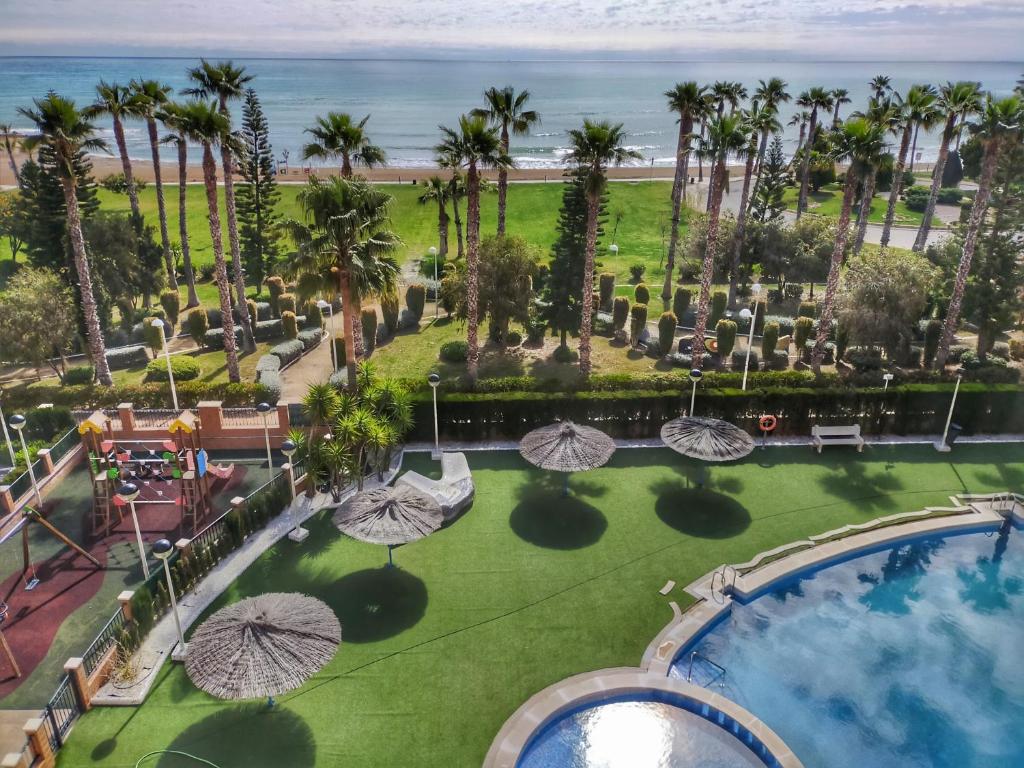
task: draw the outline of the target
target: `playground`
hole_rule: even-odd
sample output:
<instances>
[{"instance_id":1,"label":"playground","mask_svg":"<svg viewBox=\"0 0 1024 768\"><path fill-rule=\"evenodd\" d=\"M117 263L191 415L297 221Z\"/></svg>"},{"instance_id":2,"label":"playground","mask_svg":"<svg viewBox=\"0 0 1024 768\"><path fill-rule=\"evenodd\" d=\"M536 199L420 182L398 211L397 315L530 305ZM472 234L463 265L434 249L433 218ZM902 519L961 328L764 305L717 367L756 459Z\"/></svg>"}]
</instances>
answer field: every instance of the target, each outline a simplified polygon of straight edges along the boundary
<instances>
[{"instance_id":1,"label":"playground","mask_svg":"<svg viewBox=\"0 0 1024 768\"><path fill-rule=\"evenodd\" d=\"M140 585L145 577L139 554L139 536L147 553L151 544L160 537L174 540L191 536L229 508L231 497L246 495L266 481L266 459L257 452L235 451L214 455L203 449L197 421L187 412L171 424L165 440L118 441L103 422L86 420L80 427L84 448L80 462L47 493L41 506L28 506L19 520L10 522L0 538L0 600L8 607L0 628L9 651L0 653L0 700L4 709L29 709L45 705L69 657L81 655L117 608L117 594ZM119 493L130 482L139 492L131 505ZM149 557L150 568L157 562Z\"/></svg>"}]
</instances>

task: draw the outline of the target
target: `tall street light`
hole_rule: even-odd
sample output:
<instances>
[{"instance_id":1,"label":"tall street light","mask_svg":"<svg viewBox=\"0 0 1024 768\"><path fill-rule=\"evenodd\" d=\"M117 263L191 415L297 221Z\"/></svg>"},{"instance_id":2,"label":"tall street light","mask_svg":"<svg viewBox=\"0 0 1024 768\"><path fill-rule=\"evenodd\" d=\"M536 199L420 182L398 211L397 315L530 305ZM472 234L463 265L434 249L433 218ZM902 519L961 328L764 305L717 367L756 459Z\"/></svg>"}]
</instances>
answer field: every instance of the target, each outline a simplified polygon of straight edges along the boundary
<instances>
[{"instance_id":1,"label":"tall street light","mask_svg":"<svg viewBox=\"0 0 1024 768\"><path fill-rule=\"evenodd\" d=\"M438 263L437 259L438 251L436 247L432 246L427 250L433 260L434 276L435 311L435 320L437 320L439 315L439 295L438 272Z\"/></svg>"},{"instance_id":2,"label":"tall street light","mask_svg":"<svg viewBox=\"0 0 1024 768\"><path fill-rule=\"evenodd\" d=\"M290 516L294 524L291 531L287 534L290 540L298 543L303 541L307 538L309 534L308 530L303 528L295 522L297 502L297 495L295 482L294 469L292 462L292 456L297 452L297 446L295 442L289 439L284 441L281 447L281 451L288 459L288 463L286 464L291 491L292 505L291 503Z\"/></svg>"},{"instance_id":3,"label":"tall street light","mask_svg":"<svg viewBox=\"0 0 1024 768\"><path fill-rule=\"evenodd\" d=\"M957 398L959 387L961 383L963 372L963 368L957 370L957 378L947 418L941 440L934 444L935 449L940 452L949 452L953 449L946 443L951 424Z\"/></svg>"},{"instance_id":4,"label":"tall street light","mask_svg":"<svg viewBox=\"0 0 1024 768\"><path fill-rule=\"evenodd\" d=\"M41 507L42 503L41 495L34 471L32 457L30 457L23 431L26 425L26 418L20 414L15 414L10 419L9 425L18 433L27 465L31 483L34 493L37 505Z\"/></svg>"},{"instance_id":5,"label":"tall street light","mask_svg":"<svg viewBox=\"0 0 1024 768\"><path fill-rule=\"evenodd\" d=\"M761 291L761 284L755 282L751 287L751 292L754 299L755 311L752 313L749 308L744 307L739 314L742 319L749 320L749 324L748 341L744 366L744 370L741 389L745 391L747 383L749 366L756 316L757 299Z\"/></svg>"},{"instance_id":6,"label":"tall street light","mask_svg":"<svg viewBox=\"0 0 1024 768\"><path fill-rule=\"evenodd\" d=\"M337 364L334 340L333 313L333 305L322 299L317 302L317 307L323 312L325 309L328 313L329 319L328 323L330 327L330 353L332 365L332 372L337 370L338 366Z\"/></svg>"},{"instance_id":7,"label":"tall street light","mask_svg":"<svg viewBox=\"0 0 1024 768\"><path fill-rule=\"evenodd\" d=\"M694 415L695 397L697 385L702 378L703 375L701 369L693 368L689 373L689 378L692 383L692 388L690 408L688 416L692 417Z\"/></svg>"},{"instance_id":8,"label":"tall street light","mask_svg":"<svg viewBox=\"0 0 1024 768\"><path fill-rule=\"evenodd\" d=\"M178 646L172 653L172 660L183 661L187 652L187 647L183 636L173 582L168 560L173 552L174 548L170 541L166 539L160 539L154 543L152 551L155 557L162 562L178 640Z\"/></svg>"},{"instance_id":9,"label":"tall street light","mask_svg":"<svg viewBox=\"0 0 1024 768\"><path fill-rule=\"evenodd\" d=\"M173 375L171 359L166 334L164 321L159 318L154 318L151 322L151 326L158 329L161 336L162 346L165 357L174 410L177 411L179 408L175 382Z\"/></svg>"},{"instance_id":10,"label":"tall street light","mask_svg":"<svg viewBox=\"0 0 1024 768\"><path fill-rule=\"evenodd\" d=\"M435 443L432 458L436 460L440 460L441 454L439 447L439 431L437 401L437 389L441 380L437 373L431 373L428 377L428 382L432 390L433 400L433 407L434 429Z\"/></svg>"},{"instance_id":11,"label":"tall street light","mask_svg":"<svg viewBox=\"0 0 1024 768\"><path fill-rule=\"evenodd\" d=\"M272 482L274 478L273 463L269 430L268 414L272 410L272 406L268 403L262 402L256 405L256 411L261 414L263 423L268 466L268 482Z\"/></svg>"},{"instance_id":12,"label":"tall street light","mask_svg":"<svg viewBox=\"0 0 1024 768\"><path fill-rule=\"evenodd\" d=\"M0 425L2 425L3 434L8 450L12 469L16 466L17 462L15 451L8 429L7 422L3 413L2 406L0 406ZM4 390L0 387L0 396L1 398Z\"/></svg>"},{"instance_id":13,"label":"tall street light","mask_svg":"<svg viewBox=\"0 0 1024 768\"><path fill-rule=\"evenodd\" d=\"M150 572L148 564L148 559L145 551L144 544L136 512L135 501L138 497L140 493L138 486L133 483L126 483L117 490L118 496L129 506L136 536L140 560L145 579L150 578Z\"/></svg>"}]
</instances>

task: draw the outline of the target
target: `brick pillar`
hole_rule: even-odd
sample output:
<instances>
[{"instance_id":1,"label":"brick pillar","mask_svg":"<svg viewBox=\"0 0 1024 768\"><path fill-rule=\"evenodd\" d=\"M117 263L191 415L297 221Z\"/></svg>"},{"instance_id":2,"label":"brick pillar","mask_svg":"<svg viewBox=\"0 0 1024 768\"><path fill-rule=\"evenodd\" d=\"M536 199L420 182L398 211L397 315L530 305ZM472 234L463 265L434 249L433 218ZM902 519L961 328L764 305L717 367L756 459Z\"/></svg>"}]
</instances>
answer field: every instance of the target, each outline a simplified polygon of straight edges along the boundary
<instances>
[{"instance_id":1,"label":"brick pillar","mask_svg":"<svg viewBox=\"0 0 1024 768\"><path fill-rule=\"evenodd\" d=\"M117 407L122 432L132 432L136 429L133 406L131 403L120 403Z\"/></svg>"},{"instance_id":2,"label":"brick pillar","mask_svg":"<svg viewBox=\"0 0 1024 768\"><path fill-rule=\"evenodd\" d=\"M52 475L54 471L54 463L51 457L51 450L47 448L48 449L41 449L36 453L42 465L42 473L46 476Z\"/></svg>"},{"instance_id":3,"label":"brick pillar","mask_svg":"<svg viewBox=\"0 0 1024 768\"><path fill-rule=\"evenodd\" d=\"M131 603L135 592L131 590L125 590L118 594L117 598L123 617L126 622L131 622L133 619Z\"/></svg>"},{"instance_id":4,"label":"brick pillar","mask_svg":"<svg viewBox=\"0 0 1024 768\"><path fill-rule=\"evenodd\" d=\"M175 546L179 551L181 559L187 562L192 555L191 539L182 538L175 542Z\"/></svg>"},{"instance_id":5,"label":"brick pillar","mask_svg":"<svg viewBox=\"0 0 1024 768\"><path fill-rule=\"evenodd\" d=\"M20 753L8 753L0 762L0 768L32 768L28 758L25 757L24 752Z\"/></svg>"},{"instance_id":6,"label":"brick pillar","mask_svg":"<svg viewBox=\"0 0 1024 768\"><path fill-rule=\"evenodd\" d=\"M13 513L15 510L15 501L10 491L10 486L5 485L0 487L0 510L5 515Z\"/></svg>"},{"instance_id":7,"label":"brick pillar","mask_svg":"<svg viewBox=\"0 0 1024 768\"><path fill-rule=\"evenodd\" d=\"M222 405L222 401L202 401L197 404L197 415L201 423L204 435L209 436L219 436L223 428L223 422L221 410Z\"/></svg>"},{"instance_id":8,"label":"brick pillar","mask_svg":"<svg viewBox=\"0 0 1024 768\"><path fill-rule=\"evenodd\" d=\"M77 657L73 657L68 659L64 666L64 670L67 674L74 690L80 706L83 711L88 711L91 707L91 696L87 677L84 668L84 659Z\"/></svg>"},{"instance_id":9,"label":"brick pillar","mask_svg":"<svg viewBox=\"0 0 1024 768\"><path fill-rule=\"evenodd\" d=\"M27 720L22 729L28 739L30 749L34 756L32 764L33 768L53 768L55 761L55 757L45 730L43 718L34 718Z\"/></svg>"},{"instance_id":10,"label":"brick pillar","mask_svg":"<svg viewBox=\"0 0 1024 768\"><path fill-rule=\"evenodd\" d=\"M278 403L276 407L278 418L278 427L276 434L283 439L287 436L290 430L290 416L288 403ZM273 429L270 433L275 434Z\"/></svg>"}]
</instances>

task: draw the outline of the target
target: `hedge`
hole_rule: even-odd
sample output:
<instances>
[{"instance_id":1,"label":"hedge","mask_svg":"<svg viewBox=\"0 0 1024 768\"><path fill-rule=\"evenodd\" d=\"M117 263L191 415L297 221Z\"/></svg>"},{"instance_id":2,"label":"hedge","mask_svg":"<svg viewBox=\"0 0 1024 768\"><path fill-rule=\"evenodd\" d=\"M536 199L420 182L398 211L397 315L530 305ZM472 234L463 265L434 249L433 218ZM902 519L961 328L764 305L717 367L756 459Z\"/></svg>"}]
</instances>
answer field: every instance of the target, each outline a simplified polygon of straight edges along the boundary
<instances>
[{"instance_id":1,"label":"hedge","mask_svg":"<svg viewBox=\"0 0 1024 768\"><path fill-rule=\"evenodd\" d=\"M276 345L269 350L269 354L280 357L282 368L300 357L304 351L304 347L301 341L295 339L282 342Z\"/></svg>"},{"instance_id":2,"label":"hedge","mask_svg":"<svg viewBox=\"0 0 1024 768\"><path fill-rule=\"evenodd\" d=\"M297 340L302 343L305 350L309 350L317 346L323 337L323 332L318 328L312 328L300 331L297 335Z\"/></svg>"},{"instance_id":3,"label":"hedge","mask_svg":"<svg viewBox=\"0 0 1024 768\"><path fill-rule=\"evenodd\" d=\"M106 351L106 357L108 365L111 370L117 370L146 365L150 359L147 349L144 345L134 345Z\"/></svg>"},{"instance_id":4,"label":"hedge","mask_svg":"<svg viewBox=\"0 0 1024 768\"><path fill-rule=\"evenodd\" d=\"M280 358L274 355L266 354L260 357L256 366L256 380L260 381L262 377L261 374L269 371L276 372L280 370L281 364Z\"/></svg>"},{"instance_id":5,"label":"hedge","mask_svg":"<svg viewBox=\"0 0 1024 768\"><path fill-rule=\"evenodd\" d=\"M4 391L4 406L12 410L28 408L43 403L52 403L56 406L79 409L104 408L114 408L121 402L131 402L136 408L168 408L173 405L169 385L164 383L151 383L105 387L97 384L72 386L38 383L31 386L13 387ZM229 407L248 406L266 399L266 388L257 383L215 383L196 380L183 382L176 386L180 407L194 407L199 401L210 400L222 401Z\"/></svg>"},{"instance_id":6,"label":"hedge","mask_svg":"<svg viewBox=\"0 0 1024 768\"><path fill-rule=\"evenodd\" d=\"M193 357L182 355L171 356L171 366L176 383L197 379L201 372L201 366ZM147 366L145 380L155 382L163 382L168 381L167 363L166 359L157 359L150 362Z\"/></svg>"}]
</instances>

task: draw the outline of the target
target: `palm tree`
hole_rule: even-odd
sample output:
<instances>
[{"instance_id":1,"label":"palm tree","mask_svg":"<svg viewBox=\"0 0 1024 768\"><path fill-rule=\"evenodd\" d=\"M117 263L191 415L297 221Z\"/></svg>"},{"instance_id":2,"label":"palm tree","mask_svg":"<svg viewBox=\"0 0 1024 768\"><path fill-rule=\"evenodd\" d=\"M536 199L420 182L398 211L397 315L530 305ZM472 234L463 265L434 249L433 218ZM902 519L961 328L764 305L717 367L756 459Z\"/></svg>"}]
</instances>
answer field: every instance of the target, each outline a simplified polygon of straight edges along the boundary
<instances>
[{"instance_id":1,"label":"palm tree","mask_svg":"<svg viewBox=\"0 0 1024 768\"><path fill-rule=\"evenodd\" d=\"M479 173L482 168L509 167L512 162L502 148L497 128L488 125L483 116L461 115L458 130L440 126L442 141L435 149L436 154L445 157L452 167L466 168L467 216L467 341L468 345L467 372L471 380L475 380L478 373L479 350L478 345L478 283L479 267L480 193L481 185Z\"/></svg>"},{"instance_id":2,"label":"palm tree","mask_svg":"<svg viewBox=\"0 0 1024 768\"><path fill-rule=\"evenodd\" d=\"M252 76L245 73L244 67L238 67L229 61L212 64L203 58L199 67L189 70L188 76L196 84L185 92L202 99L217 98L219 112L227 121L227 131L220 142L221 157L224 179L225 210L227 219L233 278L243 340L243 349L248 352L254 351L253 319L249 315L245 289L245 278L241 258L234 188L233 156L241 152L240 143L230 139L231 121L228 101L242 98L247 83L252 80Z\"/></svg>"},{"instance_id":3,"label":"palm tree","mask_svg":"<svg viewBox=\"0 0 1024 768\"><path fill-rule=\"evenodd\" d=\"M711 183L715 191L708 217L706 238L707 242L703 261L700 296L697 309L693 340L693 364L695 368L701 368L704 349L704 335L706 328L709 308L723 193L727 185L727 174L726 163L729 155L743 152L750 144L750 136L741 116L731 114L714 118L709 124L708 135L702 148L708 158L711 169Z\"/></svg>"},{"instance_id":4,"label":"palm tree","mask_svg":"<svg viewBox=\"0 0 1024 768\"><path fill-rule=\"evenodd\" d=\"M421 180L420 184L425 190L418 196L418 201L422 206L433 202L437 204L438 210L438 233L439 239L438 256L442 258L448 254L448 231L449 217L447 213L447 205L450 187L449 182L434 174L429 179Z\"/></svg>"},{"instance_id":5,"label":"palm tree","mask_svg":"<svg viewBox=\"0 0 1024 768\"><path fill-rule=\"evenodd\" d=\"M746 158L743 183L737 214L730 274L728 301L730 307L735 306L736 294L742 248L744 238L754 165L755 160L758 156L758 144L764 145L766 135L778 132L781 128L774 107L763 105L755 105L742 117L744 121L743 129L749 133L749 139L745 148L738 153Z\"/></svg>"},{"instance_id":6,"label":"palm tree","mask_svg":"<svg viewBox=\"0 0 1024 768\"><path fill-rule=\"evenodd\" d=\"M218 203L217 182L217 168L212 148L222 143L229 134L230 128L229 119L219 111L216 103L193 101L181 106L175 118L176 125L186 138L202 146L202 164L207 202L209 227L214 256L214 276L218 290L228 375L231 382L240 381L234 321L232 316L231 291L223 248L223 237ZM240 304L240 310L244 303L244 299Z\"/></svg>"},{"instance_id":7,"label":"palm tree","mask_svg":"<svg viewBox=\"0 0 1024 768\"><path fill-rule=\"evenodd\" d=\"M792 98L786 90L788 84L780 78L775 77L767 81L760 80L759 85L754 94L753 105L774 112L777 117L779 107L783 103L787 102ZM754 187L750 194L755 195L760 182L761 167L766 152L769 135L769 131L763 131L761 135L757 155ZM797 124L791 121L790 124Z\"/></svg>"},{"instance_id":8,"label":"palm tree","mask_svg":"<svg viewBox=\"0 0 1024 768\"><path fill-rule=\"evenodd\" d=\"M641 158L640 152L624 147L625 134L622 123L613 125L605 121L595 123L585 118L582 128L569 130L568 135L571 149L566 158L568 163L581 169L586 175L585 185L587 201L587 223L579 349L580 372L585 378L591 373L591 329L593 306L594 260L596 248L600 199L607 183L606 170L609 165L620 165L628 160Z\"/></svg>"},{"instance_id":9,"label":"palm tree","mask_svg":"<svg viewBox=\"0 0 1024 768\"><path fill-rule=\"evenodd\" d=\"M96 89L99 98L89 109L91 115L105 114L111 116L115 141L120 157L134 223L138 227L141 220L141 215L137 190L134 180L131 161L127 150L123 123L124 119L139 116L142 105L137 95L130 88L101 80Z\"/></svg>"},{"instance_id":10,"label":"palm tree","mask_svg":"<svg viewBox=\"0 0 1024 768\"><path fill-rule=\"evenodd\" d=\"M317 117L315 126L305 131L314 137L312 142L303 145L303 159L331 160L340 158L342 162L342 177L352 178L354 165L360 165L370 169L376 166L385 164L386 158L384 150L371 142L364 129L369 119L369 114L357 123L346 113L330 112L324 117Z\"/></svg>"},{"instance_id":11,"label":"palm tree","mask_svg":"<svg viewBox=\"0 0 1024 768\"><path fill-rule=\"evenodd\" d=\"M341 297L347 374L350 388L357 387L357 355L355 339L361 335L360 296L390 292L396 287L399 267L393 255L401 244L400 238L389 229L392 197L361 179L337 177L322 180L314 176L297 196L306 221L289 221L285 223L299 249L288 270L298 277L299 296L336 294Z\"/></svg>"},{"instance_id":12,"label":"palm tree","mask_svg":"<svg viewBox=\"0 0 1024 768\"><path fill-rule=\"evenodd\" d=\"M78 289L85 326L87 344L98 381L105 386L111 386L113 382L106 356L106 351L95 298L93 291L90 264L82 231L77 193L78 179L75 174L75 161L81 150L106 150L105 142L96 137L97 127L92 121L90 109L79 110L73 101L51 92L44 98L34 100L34 109L19 108L18 112L36 126L39 134L22 140L28 152L43 144L52 150L56 159L64 198L68 233L78 277Z\"/></svg>"},{"instance_id":13,"label":"palm tree","mask_svg":"<svg viewBox=\"0 0 1024 768\"><path fill-rule=\"evenodd\" d=\"M949 82L940 88L940 94L936 107L946 116L940 143L938 156L934 167L930 194L912 250L918 253L924 249L929 234L951 142L956 131L957 120L975 113L980 109L981 103L980 83L961 81L954 84Z\"/></svg>"},{"instance_id":14,"label":"palm tree","mask_svg":"<svg viewBox=\"0 0 1024 768\"><path fill-rule=\"evenodd\" d=\"M712 88L712 96L717 101L716 116L722 117L726 103L730 106L729 114L735 114L741 101L747 97L747 91L741 82L725 81L717 81ZM716 175L712 173L708 189L706 204L706 210L710 211L716 192L715 187ZM723 180L728 181L727 174Z\"/></svg>"},{"instance_id":15,"label":"palm tree","mask_svg":"<svg viewBox=\"0 0 1024 768\"><path fill-rule=\"evenodd\" d=\"M200 305L195 284L195 274L192 266L187 219L187 174L188 170L187 141L182 120L184 106L173 102L167 102L155 116L172 132L162 139L163 143L173 144L177 148L178 168L178 211L180 246L182 255L182 267L186 282L188 296L186 309L196 307Z\"/></svg>"},{"instance_id":16,"label":"palm tree","mask_svg":"<svg viewBox=\"0 0 1024 768\"><path fill-rule=\"evenodd\" d=\"M977 241L990 199L993 177L1002 147L1011 140L1019 143L1024 126L1024 101L1017 94L997 101L988 93L977 127L977 135L983 147L983 153L978 186L968 222L962 254L935 359L935 368L940 371L944 368L959 320L961 307Z\"/></svg>"},{"instance_id":17,"label":"palm tree","mask_svg":"<svg viewBox=\"0 0 1024 768\"><path fill-rule=\"evenodd\" d=\"M493 87L484 92L485 107L472 110L472 114L485 119L495 126L500 126L501 150L508 156L510 149L510 133L517 135L528 135L531 125L540 124L540 116L536 111L523 109L530 96L526 89L517 94L510 85L500 89ZM498 212L497 233L499 237L505 234L506 224L506 205L508 178L507 167L499 167L498 172Z\"/></svg>"},{"instance_id":18,"label":"palm tree","mask_svg":"<svg viewBox=\"0 0 1024 768\"><path fill-rule=\"evenodd\" d=\"M801 170L801 176L797 212L798 220L807 207L807 198L809 183L810 161L817 132L819 110L828 110L832 108L832 99L831 92L821 87L813 87L801 94L797 101L798 106L809 108L810 113L806 143L803 154Z\"/></svg>"},{"instance_id":19,"label":"palm tree","mask_svg":"<svg viewBox=\"0 0 1024 768\"><path fill-rule=\"evenodd\" d=\"M831 94L834 106L833 119L833 127L838 126L841 122L839 114L841 106L851 103L848 90L843 88L831 89Z\"/></svg>"},{"instance_id":20,"label":"palm tree","mask_svg":"<svg viewBox=\"0 0 1024 768\"><path fill-rule=\"evenodd\" d=\"M787 123L788 126L799 126L799 130L798 143L794 155L794 159L799 153L803 146L806 135L806 130L810 117L810 112L803 110L794 114Z\"/></svg>"},{"instance_id":21,"label":"palm tree","mask_svg":"<svg viewBox=\"0 0 1024 768\"><path fill-rule=\"evenodd\" d=\"M137 115L146 120L153 165L162 248L169 287L175 291L179 290L170 245L159 152L159 140L156 114L168 101L172 88L155 80L132 80L128 87L138 103Z\"/></svg>"},{"instance_id":22,"label":"palm tree","mask_svg":"<svg viewBox=\"0 0 1024 768\"><path fill-rule=\"evenodd\" d=\"M891 77L884 75L877 75L868 83L872 93L872 97L877 100L883 99L888 93L892 91L891 82Z\"/></svg>"},{"instance_id":23,"label":"palm tree","mask_svg":"<svg viewBox=\"0 0 1024 768\"><path fill-rule=\"evenodd\" d=\"M855 254L859 254L862 248L870 215L871 206L874 200L878 168L888 154L883 144L877 156L866 159L862 175L862 197L856 223L856 230L853 249ZM866 113L855 113L855 116L864 117L873 123L883 127L886 133L899 131L900 122L900 109L890 95L880 99L872 98Z\"/></svg>"},{"instance_id":24,"label":"palm tree","mask_svg":"<svg viewBox=\"0 0 1024 768\"><path fill-rule=\"evenodd\" d=\"M917 128L923 123L933 123L935 112L934 105L938 94L931 85L914 85L907 91L906 98L898 99L899 113L897 117L897 128L902 127L900 147L894 168L893 178L884 222L880 240L880 246L883 251L888 245L897 202L902 191L908 151L912 136L916 137ZM911 152L911 165L914 158Z\"/></svg>"},{"instance_id":25,"label":"palm tree","mask_svg":"<svg viewBox=\"0 0 1024 768\"><path fill-rule=\"evenodd\" d=\"M848 235L852 208L858 181L864 169L881 152L884 142L885 127L864 118L853 117L848 120L831 134L831 160L836 163L848 162L841 207L836 232L836 237L819 320L815 346L812 355L812 366L815 373L819 372L834 314L835 304Z\"/></svg>"},{"instance_id":26,"label":"palm tree","mask_svg":"<svg viewBox=\"0 0 1024 768\"><path fill-rule=\"evenodd\" d=\"M14 149L15 141L11 139L13 135L13 127L9 124L0 124L0 134L3 138L4 147L7 155L8 162L12 171L16 185L20 187L21 181L19 168L14 157Z\"/></svg>"},{"instance_id":27,"label":"palm tree","mask_svg":"<svg viewBox=\"0 0 1024 768\"><path fill-rule=\"evenodd\" d=\"M694 121L703 119L708 113L707 91L705 86L700 86L694 80L678 84L664 93L670 110L678 114L679 129L676 154L676 165L671 195L672 211L669 247L666 260L666 271L662 294L662 299L667 302L672 297L672 280L679 237L679 227L682 203L685 197Z\"/></svg>"}]
</instances>

